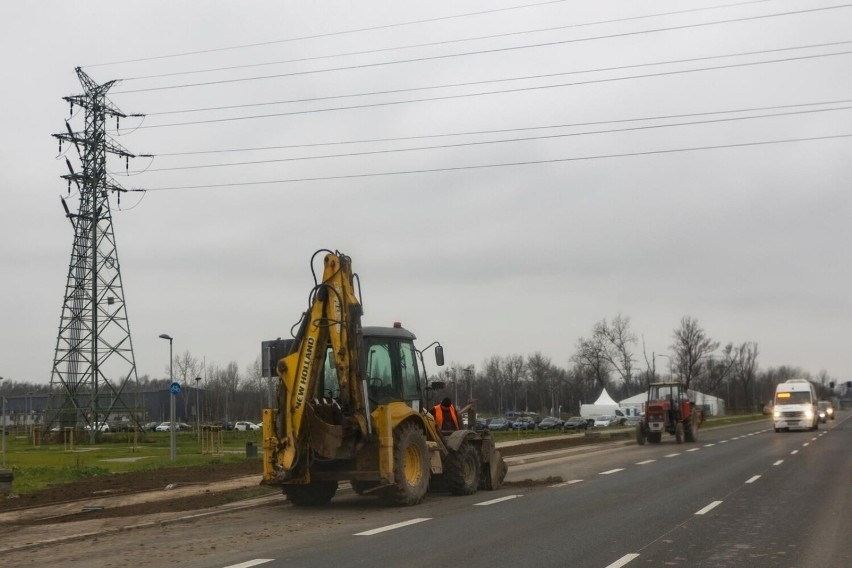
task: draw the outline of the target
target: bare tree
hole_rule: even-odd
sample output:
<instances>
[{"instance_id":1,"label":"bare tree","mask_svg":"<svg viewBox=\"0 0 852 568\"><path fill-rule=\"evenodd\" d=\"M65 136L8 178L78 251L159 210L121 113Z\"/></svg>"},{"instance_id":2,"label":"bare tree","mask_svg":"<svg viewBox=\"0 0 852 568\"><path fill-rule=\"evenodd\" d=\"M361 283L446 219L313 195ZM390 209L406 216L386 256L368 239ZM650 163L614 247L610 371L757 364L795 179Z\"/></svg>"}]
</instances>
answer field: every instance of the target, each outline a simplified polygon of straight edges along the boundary
<instances>
[{"instance_id":1,"label":"bare tree","mask_svg":"<svg viewBox=\"0 0 852 568\"><path fill-rule=\"evenodd\" d=\"M698 320L688 315L681 318L680 327L674 330L673 334L674 342L670 347L674 353L674 367L687 388L689 388L693 380L700 375L705 360L719 347L719 342L712 340L699 325Z\"/></svg>"},{"instance_id":2,"label":"bare tree","mask_svg":"<svg viewBox=\"0 0 852 568\"><path fill-rule=\"evenodd\" d=\"M518 410L518 395L522 388L526 389L527 369L524 357L520 355L509 355L505 357L502 367L503 374L507 386L513 397L513 409ZM528 392L524 390L524 396ZM524 406L526 406L526 399L525 402Z\"/></svg>"},{"instance_id":3,"label":"bare tree","mask_svg":"<svg viewBox=\"0 0 852 568\"><path fill-rule=\"evenodd\" d=\"M745 406L748 410L753 410L754 404L753 387L757 373L758 368L757 359L759 353L757 342L745 342L736 349L737 353L735 365L736 369L736 378L743 390L743 394ZM750 391L752 391L752 396L748 396Z\"/></svg>"},{"instance_id":4,"label":"bare tree","mask_svg":"<svg viewBox=\"0 0 852 568\"><path fill-rule=\"evenodd\" d=\"M496 409L499 415L502 415L505 409L505 382L502 369L502 362L499 356L493 355L485 362L483 371L488 388L491 401L492 407Z\"/></svg>"},{"instance_id":5,"label":"bare tree","mask_svg":"<svg viewBox=\"0 0 852 568\"><path fill-rule=\"evenodd\" d=\"M548 403L547 398L550 393L553 374L553 367L550 358L546 357L539 352L537 352L527 358L527 365L531 386L535 391L538 401L538 408L541 409L546 407Z\"/></svg>"},{"instance_id":6,"label":"bare tree","mask_svg":"<svg viewBox=\"0 0 852 568\"><path fill-rule=\"evenodd\" d=\"M735 373L738 351L734 348L733 343L729 342L722 350L720 356L709 358L700 375L694 382L694 388L708 394L718 395L722 394L723 385L727 385Z\"/></svg>"},{"instance_id":7,"label":"bare tree","mask_svg":"<svg viewBox=\"0 0 852 568\"><path fill-rule=\"evenodd\" d=\"M632 350L637 341L637 337L630 329L630 317L619 314L608 324L605 318L595 325L593 335L598 343L603 347L602 355L610 365L622 379L626 397L635 394L633 371L635 360Z\"/></svg>"},{"instance_id":8,"label":"bare tree","mask_svg":"<svg viewBox=\"0 0 852 568\"><path fill-rule=\"evenodd\" d=\"M577 350L571 359L580 369L580 375L591 375L601 388L607 388L609 381L609 370L610 364L607 358L605 347L598 338L593 336L592 339L580 338L577 343Z\"/></svg>"}]
</instances>

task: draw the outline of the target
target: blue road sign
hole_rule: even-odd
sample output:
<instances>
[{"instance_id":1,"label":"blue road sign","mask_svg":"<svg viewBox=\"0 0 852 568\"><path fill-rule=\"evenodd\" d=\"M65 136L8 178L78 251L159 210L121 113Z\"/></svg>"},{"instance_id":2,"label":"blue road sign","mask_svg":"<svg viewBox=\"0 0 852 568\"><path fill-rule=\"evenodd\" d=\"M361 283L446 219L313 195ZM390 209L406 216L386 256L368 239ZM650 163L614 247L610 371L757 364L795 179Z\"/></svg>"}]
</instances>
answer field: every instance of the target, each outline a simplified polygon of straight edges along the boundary
<instances>
[{"instance_id":1,"label":"blue road sign","mask_svg":"<svg viewBox=\"0 0 852 568\"><path fill-rule=\"evenodd\" d=\"M181 387L179 383L175 382L172 382L170 386L170 391L172 395L179 395L181 391Z\"/></svg>"}]
</instances>

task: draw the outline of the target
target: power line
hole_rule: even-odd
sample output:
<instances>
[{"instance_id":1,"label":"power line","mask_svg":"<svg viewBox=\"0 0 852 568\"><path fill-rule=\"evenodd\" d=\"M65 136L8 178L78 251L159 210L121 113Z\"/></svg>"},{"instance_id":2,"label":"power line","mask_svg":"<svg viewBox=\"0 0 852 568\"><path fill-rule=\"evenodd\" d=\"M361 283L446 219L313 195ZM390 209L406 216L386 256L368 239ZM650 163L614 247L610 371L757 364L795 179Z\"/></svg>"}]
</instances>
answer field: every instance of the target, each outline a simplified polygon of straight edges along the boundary
<instances>
[{"instance_id":1,"label":"power line","mask_svg":"<svg viewBox=\"0 0 852 568\"><path fill-rule=\"evenodd\" d=\"M722 9L752 4L771 2L777 0L751 0L749 1L723 5L664 12L628 17L542 28L448 40L405 45L392 47L332 54L268 62L237 65L175 72L125 78L124 81L130 81L169 77L262 67L284 64L380 53L469 42L564 30L576 28L624 22L705 11ZM254 46L267 44L252 44Z\"/></svg>"},{"instance_id":2,"label":"power line","mask_svg":"<svg viewBox=\"0 0 852 568\"><path fill-rule=\"evenodd\" d=\"M745 108L682 114L664 115L613 120L551 125L544 125L528 127L444 133L425 135L325 142L286 145L242 148L163 153L156 154L157 157L164 157L260 151L358 144L384 142L393 142L423 139L490 134L499 134L511 132L564 128L569 128L657 120L664 120L713 115L765 111L812 106L818 106L851 103L852 99L842 99L831 101Z\"/></svg>"},{"instance_id":3,"label":"power line","mask_svg":"<svg viewBox=\"0 0 852 568\"><path fill-rule=\"evenodd\" d=\"M562 3L567 0L551 0L542 2L440 17L361 28L277 40L187 52L183 52L165 55L86 65L81 67L95 67L158 60L242 49L328 37L394 28L449 20L536 7L552 4ZM578 24L574 26L585 26L619 22L668 15L673 15L697 11L720 9L769 2L777 0L750 0L730 4L665 13Z\"/></svg>"},{"instance_id":4,"label":"power line","mask_svg":"<svg viewBox=\"0 0 852 568\"><path fill-rule=\"evenodd\" d=\"M788 51L829 47L850 44L852 40L786 47L709 56L607 67L562 72L497 79L493 79L419 87L415 87L347 94L263 102L232 105L228 105L146 113L146 116L158 116L250 108L319 101L403 93L438 89L464 87L488 84L540 79L569 75L604 72L675 64L690 63L709 60L758 55Z\"/></svg>"},{"instance_id":5,"label":"power line","mask_svg":"<svg viewBox=\"0 0 852 568\"><path fill-rule=\"evenodd\" d=\"M414 170L405 170L389 172L377 172L332 176L296 178L263 181L187 186L166 187L145 189L139 188L135 191L164 191L194 189L205 189L294 183L301 182L324 181L416 174L472 170L505 167L524 166L618 158L660 155L675 153L737 148L839 139L852 137L852 133L812 137L785 139L707 146L703 146L625 153L552 159L463 166Z\"/></svg>"},{"instance_id":6,"label":"power line","mask_svg":"<svg viewBox=\"0 0 852 568\"><path fill-rule=\"evenodd\" d=\"M383 62L378 62L332 68L294 72L279 74L193 83L119 91L113 94L126 94L208 86L265 80L312 74L360 69L463 57L553 46L589 41L627 37L645 34L689 29L794 15L844 8L852 7L852 3L839 5L755 16L744 17L731 19L636 31L585 38L580 38L483 50L431 56Z\"/></svg>"},{"instance_id":7,"label":"power line","mask_svg":"<svg viewBox=\"0 0 852 568\"><path fill-rule=\"evenodd\" d=\"M581 81L548 85L488 91L482 92L439 96L405 100L384 102L287 112L224 118L141 126L137 129L148 129L230 122L266 118L270 118L327 112L331 112L417 103L450 100L492 95L515 93L558 88L596 84L637 79L653 78L699 72L740 68L776 63L781 63L850 54L852 50L833 53L792 57L763 61L723 65L629 76Z\"/></svg>"},{"instance_id":8,"label":"power line","mask_svg":"<svg viewBox=\"0 0 852 568\"><path fill-rule=\"evenodd\" d=\"M742 117L733 117L659 125L651 125L586 132L557 134L506 139L468 142L396 149L390 149L325 155L284 158L238 162L209 164L148 169L147 172L157 172L214 168L289 162L385 154L405 152L478 146L503 143L511 143L582 136L648 130L675 127L722 123L765 118L771 118L852 109L852 106L827 109L816 109ZM134 174L139 172L130 172Z\"/></svg>"}]
</instances>

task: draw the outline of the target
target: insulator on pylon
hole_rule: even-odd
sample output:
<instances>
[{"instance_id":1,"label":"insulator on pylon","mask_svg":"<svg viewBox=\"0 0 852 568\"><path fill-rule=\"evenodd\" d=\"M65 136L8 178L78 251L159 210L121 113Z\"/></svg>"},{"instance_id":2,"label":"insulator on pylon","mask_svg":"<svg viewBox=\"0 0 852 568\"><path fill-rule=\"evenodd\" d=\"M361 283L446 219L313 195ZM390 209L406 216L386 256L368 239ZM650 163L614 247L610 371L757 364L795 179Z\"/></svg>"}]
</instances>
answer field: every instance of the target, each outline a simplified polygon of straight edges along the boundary
<instances>
[{"instance_id":1,"label":"insulator on pylon","mask_svg":"<svg viewBox=\"0 0 852 568\"><path fill-rule=\"evenodd\" d=\"M69 116L73 116L73 102L70 102L70 105Z\"/></svg>"},{"instance_id":2,"label":"insulator on pylon","mask_svg":"<svg viewBox=\"0 0 852 568\"><path fill-rule=\"evenodd\" d=\"M67 192L70 197L71 184L71 181L72 180L68 179Z\"/></svg>"},{"instance_id":3,"label":"insulator on pylon","mask_svg":"<svg viewBox=\"0 0 852 568\"><path fill-rule=\"evenodd\" d=\"M126 156L126 173L129 173L129 156Z\"/></svg>"},{"instance_id":4,"label":"insulator on pylon","mask_svg":"<svg viewBox=\"0 0 852 568\"><path fill-rule=\"evenodd\" d=\"M60 137L59 141L59 145L58 151L60 155L62 152L62 141Z\"/></svg>"},{"instance_id":5,"label":"insulator on pylon","mask_svg":"<svg viewBox=\"0 0 852 568\"><path fill-rule=\"evenodd\" d=\"M116 131L120 130L119 129L119 125L120 117L118 116L116 116Z\"/></svg>"}]
</instances>

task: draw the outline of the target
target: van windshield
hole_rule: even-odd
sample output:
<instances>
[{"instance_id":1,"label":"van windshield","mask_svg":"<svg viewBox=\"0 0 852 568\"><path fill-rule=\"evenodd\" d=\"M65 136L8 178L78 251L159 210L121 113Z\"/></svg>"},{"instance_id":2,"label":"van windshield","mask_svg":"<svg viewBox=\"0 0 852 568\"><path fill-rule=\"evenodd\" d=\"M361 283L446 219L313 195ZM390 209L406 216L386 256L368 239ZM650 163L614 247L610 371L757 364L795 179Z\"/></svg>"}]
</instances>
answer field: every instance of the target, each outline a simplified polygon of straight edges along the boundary
<instances>
[{"instance_id":1,"label":"van windshield","mask_svg":"<svg viewBox=\"0 0 852 568\"><path fill-rule=\"evenodd\" d=\"M781 392L777 393L775 403L776 405L799 404L808 404L812 403L810 391L798 391L796 392Z\"/></svg>"}]
</instances>

